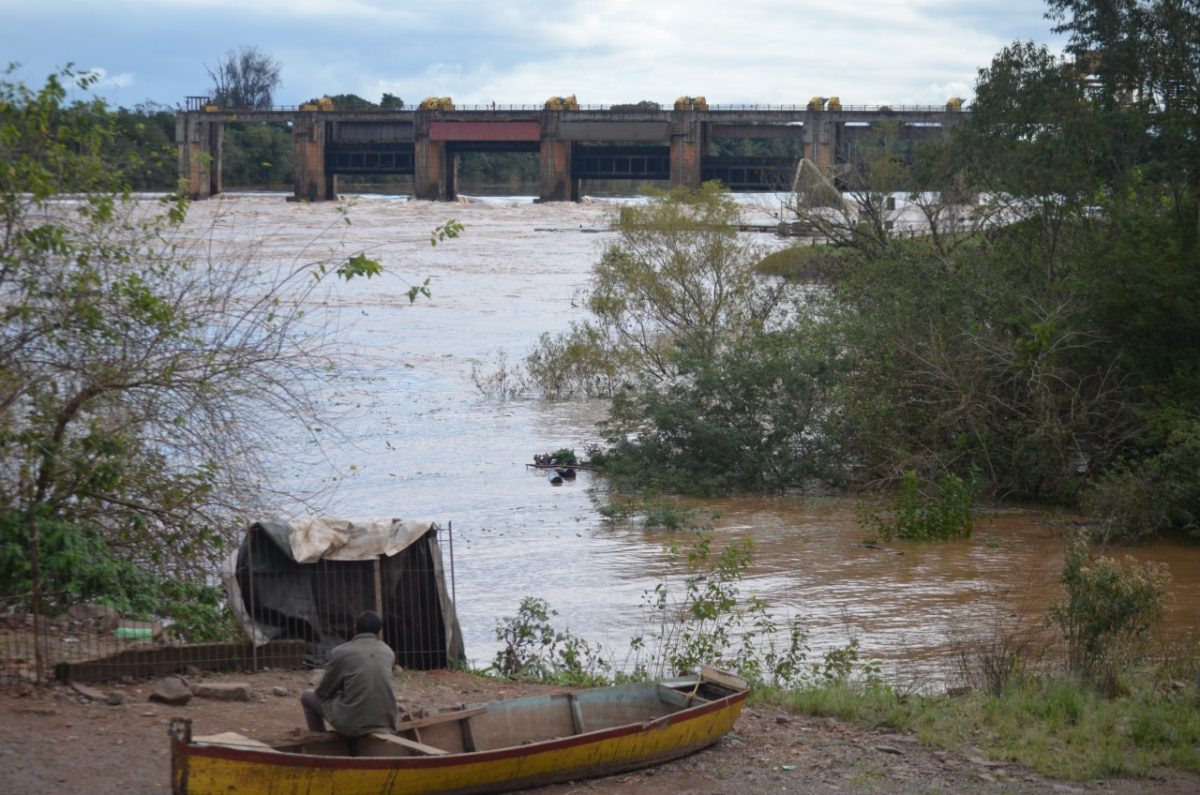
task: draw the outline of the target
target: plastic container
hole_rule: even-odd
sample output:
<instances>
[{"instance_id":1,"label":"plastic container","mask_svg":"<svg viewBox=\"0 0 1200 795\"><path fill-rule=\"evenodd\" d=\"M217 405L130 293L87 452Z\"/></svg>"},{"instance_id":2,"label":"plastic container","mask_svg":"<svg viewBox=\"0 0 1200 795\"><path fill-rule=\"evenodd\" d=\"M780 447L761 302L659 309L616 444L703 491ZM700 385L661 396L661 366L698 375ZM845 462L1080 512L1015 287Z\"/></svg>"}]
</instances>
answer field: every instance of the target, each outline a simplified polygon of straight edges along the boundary
<instances>
[{"instance_id":1,"label":"plastic container","mask_svg":"<svg viewBox=\"0 0 1200 795\"><path fill-rule=\"evenodd\" d=\"M148 627L127 627L119 626L114 631L114 635L118 638L125 639L148 640L153 639L153 629Z\"/></svg>"}]
</instances>

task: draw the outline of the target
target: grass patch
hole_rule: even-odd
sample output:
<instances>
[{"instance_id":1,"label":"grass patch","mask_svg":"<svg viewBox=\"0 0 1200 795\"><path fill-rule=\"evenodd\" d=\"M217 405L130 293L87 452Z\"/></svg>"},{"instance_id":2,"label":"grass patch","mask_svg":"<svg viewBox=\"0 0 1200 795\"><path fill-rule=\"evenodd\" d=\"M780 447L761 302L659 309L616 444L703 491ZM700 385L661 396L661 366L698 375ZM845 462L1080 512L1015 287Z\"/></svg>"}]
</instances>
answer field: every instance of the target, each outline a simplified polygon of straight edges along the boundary
<instances>
[{"instance_id":1,"label":"grass patch","mask_svg":"<svg viewBox=\"0 0 1200 795\"><path fill-rule=\"evenodd\" d=\"M978 692L959 697L902 695L884 686L816 685L793 691L763 690L753 696L762 703L781 704L799 713L833 717L870 728L886 727L912 733L922 744L947 748L975 746L994 759L1009 760L1049 777L1077 781L1118 776L1147 776L1161 768L1200 773L1200 688L1176 683L1164 691L1148 684L1119 697L1106 698L1076 679L1059 678L1041 681L1024 681L1007 688L997 697Z\"/></svg>"}]
</instances>

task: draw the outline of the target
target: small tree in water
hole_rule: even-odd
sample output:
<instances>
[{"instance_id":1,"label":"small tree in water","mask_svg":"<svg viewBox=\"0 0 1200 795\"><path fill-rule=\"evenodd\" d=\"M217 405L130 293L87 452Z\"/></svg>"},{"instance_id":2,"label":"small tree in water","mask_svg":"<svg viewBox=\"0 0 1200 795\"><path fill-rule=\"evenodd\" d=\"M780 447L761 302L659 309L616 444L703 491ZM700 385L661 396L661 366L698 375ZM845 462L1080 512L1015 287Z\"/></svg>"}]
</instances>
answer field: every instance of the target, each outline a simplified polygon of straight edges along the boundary
<instances>
[{"instance_id":1,"label":"small tree in water","mask_svg":"<svg viewBox=\"0 0 1200 795\"><path fill-rule=\"evenodd\" d=\"M1120 690L1119 678L1126 669L1144 655L1156 624L1163 615L1170 577L1163 564L1150 563L1140 564L1130 559L1121 561L1092 554L1085 538L1077 536L1068 540L1064 553L1062 580L1065 590L1065 598L1051 607L1049 615L1066 642L1069 670L1099 685L1112 694Z\"/></svg>"}]
</instances>

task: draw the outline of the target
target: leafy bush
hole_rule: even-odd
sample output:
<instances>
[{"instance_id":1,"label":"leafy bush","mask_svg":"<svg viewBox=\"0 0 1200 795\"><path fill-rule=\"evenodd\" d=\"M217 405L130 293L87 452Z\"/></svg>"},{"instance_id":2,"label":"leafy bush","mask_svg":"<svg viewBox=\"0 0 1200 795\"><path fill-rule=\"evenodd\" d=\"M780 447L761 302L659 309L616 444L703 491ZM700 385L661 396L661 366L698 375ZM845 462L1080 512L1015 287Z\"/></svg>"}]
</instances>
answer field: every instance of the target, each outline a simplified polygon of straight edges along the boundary
<instances>
[{"instance_id":1,"label":"leafy bush","mask_svg":"<svg viewBox=\"0 0 1200 795\"><path fill-rule=\"evenodd\" d=\"M610 493L607 501L597 507L598 512L605 522L613 525L622 524L639 524L643 530L659 529L671 531L694 530L700 527L701 509L684 504L675 498L650 491L628 495ZM705 519L715 519L720 515L715 512L706 512ZM705 530L712 525L705 524Z\"/></svg>"},{"instance_id":2,"label":"leafy bush","mask_svg":"<svg viewBox=\"0 0 1200 795\"><path fill-rule=\"evenodd\" d=\"M944 475L938 485L935 496L929 497L922 494L917 473L908 469L902 476L897 504L890 514L875 512L864 517L864 521L873 533L871 540L889 541L893 538L916 540L939 540L970 537L973 530L973 510L976 488L974 479L966 481L953 474Z\"/></svg>"},{"instance_id":3,"label":"leafy bush","mask_svg":"<svg viewBox=\"0 0 1200 795\"><path fill-rule=\"evenodd\" d=\"M1173 422L1159 453L1141 461L1123 463L1108 472L1088 489L1083 498L1083 509L1099 520L1098 531L1105 540L1136 542L1155 537L1169 530L1185 532L1194 539L1200 539L1200 486L1195 473L1200 470L1200 421Z\"/></svg>"},{"instance_id":4,"label":"leafy bush","mask_svg":"<svg viewBox=\"0 0 1200 795\"><path fill-rule=\"evenodd\" d=\"M830 413L823 409L833 370L803 332L763 332L749 333L732 343L697 333L679 341L670 361L679 376L668 385L650 384L622 391L613 400L609 420L602 426L609 446L603 471L619 485L634 488L655 488L685 494L719 494L733 491L780 492L801 486L807 479L829 475L837 452L829 435Z\"/></svg>"},{"instance_id":5,"label":"leafy bush","mask_svg":"<svg viewBox=\"0 0 1200 795\"><path fill-rule=\"evenodd\" d=\"M220 587L157 574L134 561L117 557L96 532L59 520L41 520L39 571L42 587L42 608L56 614L75 604L91 602L110 606L126 617L147 620L165 619L171 622L168 631L186 641L221 640L236 636L238 631L226 604L224 592ZM18 514L6 511L0 517L0 593L8 595L30 593L32 588L28 533Z\"/></svg>"},{"instance_id":6,"label":"leafy bush","mask_svg":"<svg viewBox=\"0 0 1200 795\"><path fill-rule=\"evenodd\" d=\"M677 376L670 356L678 341L698 333L730 339L762 326L780 307L782 288L767 285L753 270L762 252L737 234L741 210L728 191L712 181L697 189L681 189L653 195L647 204L619 208L613 224L620 237L600 257L584 297L589 314L565 333L543 336L525 363L533 383L546 395L609 395L622 383L638 381L668 383Z\"/></svg>"},{"instance_id":7,"label":"leafy bush","mask_svg":"<svg viewBox=\"0 0 1200 795\"><path fill-rule=\"evenodd\" d=\"M685 567L681 595L666 582L661 582L643 596L646 629L631 641L629 671L632 676L657 678L698 669L702 664L729 668L753 683L789 687L805 678L806 633L797 619L782 627L760 598L741 598L739 583L752 558L752 540L729 545L718 554L712 551L711 539L703 536L685 553L678 546L671 550L676 561L683 556Z\"/></svg>"},{"instance_id":8,"label":"leafy bush","mask_svg":"<svg viewBox=\"0 0 1200 795\"><path fill-rule=\"evenodd\" d=\"M496 627L496 639L504 643L504 648L497 653L490 670L508 678L538 681L552 681L588 685L603 681L612 666L601 655L598 647L566 630L560 631L553 626L553 620L558 614L545 600L534 597L526 597L521 600L517 616L503 618Z\"/></svg>"},{"instance_id":9,"label":"leafy bush","mask_svg":"<svg viewBox=\"0 0 1200 795\"><path fill-rule=\"evenodd\" d=\"M1163 565L1093 556L1085 540L1078 536L1069 540L1065 548L1062 580L1066 591L1064 600L1052 606L1049 615L1067 644L1068 666L1071 671L1113 692L1119 691L1119 676L1146 654L1153 630L1163 613L1170 577Z\"/></svg>"}]
</instances>

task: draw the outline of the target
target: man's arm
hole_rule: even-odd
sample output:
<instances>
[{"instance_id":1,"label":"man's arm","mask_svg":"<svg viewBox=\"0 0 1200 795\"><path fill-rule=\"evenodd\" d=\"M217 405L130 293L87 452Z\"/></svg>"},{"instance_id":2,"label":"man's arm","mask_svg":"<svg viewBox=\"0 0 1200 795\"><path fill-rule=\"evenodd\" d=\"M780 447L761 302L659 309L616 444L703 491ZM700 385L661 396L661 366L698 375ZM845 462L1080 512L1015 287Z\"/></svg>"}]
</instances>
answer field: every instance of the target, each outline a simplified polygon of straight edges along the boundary
<instances>
[{"instance_id":1,"label":"man's arm","mask_svg":"<svg viewBox=\"0 0 1200 795\"><path fill-rule=\"evenodd\" d=\"M317 695L322 699L329 699L336 695L342 687L342 655L337 654L336 650L330 656L321 679L315 690Z\"/></svg>"}]
</instances>

